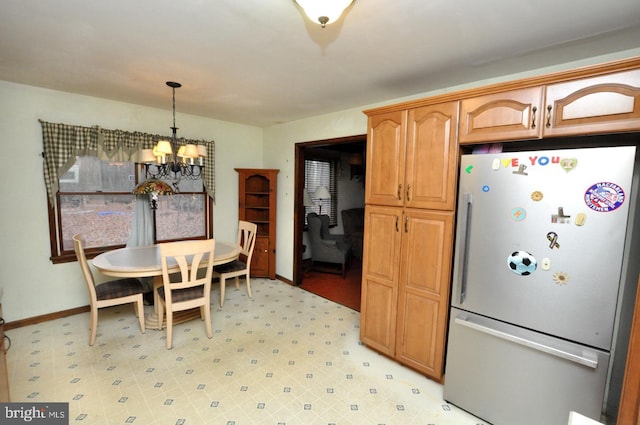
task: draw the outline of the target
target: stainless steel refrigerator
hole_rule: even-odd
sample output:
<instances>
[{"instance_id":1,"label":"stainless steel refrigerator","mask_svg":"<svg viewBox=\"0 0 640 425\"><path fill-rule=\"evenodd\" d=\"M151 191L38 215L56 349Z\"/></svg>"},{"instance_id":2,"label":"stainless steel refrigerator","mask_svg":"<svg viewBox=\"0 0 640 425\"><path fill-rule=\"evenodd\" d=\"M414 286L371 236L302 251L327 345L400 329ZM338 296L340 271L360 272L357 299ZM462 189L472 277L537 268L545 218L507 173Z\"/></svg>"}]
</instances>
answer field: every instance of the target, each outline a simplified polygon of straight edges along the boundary
<instances>
[{"instance_id":1,"label":"stainless steel refrigerator","mask_svg":"<svg viewBox=\"0 0 640 425\"><path fill-rule=\"evenodd\" d=\"M601 418L621 301L620 290L624 264L629 261L625 240L628 235L629 211L637 201L632 190L635 156L635 146L462 155L461 161L455 255L444 390L445 400L495 425L566 425L571 409L596 420Z\"/></svg>"}]
</instances>

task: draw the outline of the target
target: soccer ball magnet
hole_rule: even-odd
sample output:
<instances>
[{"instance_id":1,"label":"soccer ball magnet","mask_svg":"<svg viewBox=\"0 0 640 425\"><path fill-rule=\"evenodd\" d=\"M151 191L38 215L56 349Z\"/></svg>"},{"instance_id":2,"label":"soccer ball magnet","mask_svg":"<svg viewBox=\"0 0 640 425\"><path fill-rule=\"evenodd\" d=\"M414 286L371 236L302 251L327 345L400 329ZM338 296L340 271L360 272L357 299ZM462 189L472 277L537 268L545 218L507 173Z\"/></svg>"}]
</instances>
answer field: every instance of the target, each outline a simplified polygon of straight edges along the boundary
<instances>
[{"instance_id":1,"label":"soccer ball magnet","mask_svg":"<svg viewBox=\"0 0 640 425\"><path fill-rule=\"evenodd\" d=\"M507 264L510 270L514 273L521 276L526 276L532 274L536 270L537 266L537 261L533 255L525 251L515 251L508 256L507 260Z\"/></svg>"}]
</instances>

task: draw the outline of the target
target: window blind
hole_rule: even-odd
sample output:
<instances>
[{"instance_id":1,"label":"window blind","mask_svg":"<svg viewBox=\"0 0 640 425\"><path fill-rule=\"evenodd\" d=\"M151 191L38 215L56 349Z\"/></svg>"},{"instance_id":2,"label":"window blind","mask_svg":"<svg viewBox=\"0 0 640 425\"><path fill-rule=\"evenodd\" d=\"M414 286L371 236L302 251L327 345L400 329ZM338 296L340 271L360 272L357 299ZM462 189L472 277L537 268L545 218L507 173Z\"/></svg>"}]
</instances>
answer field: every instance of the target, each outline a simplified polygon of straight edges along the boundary
<instances>
[{"instance_id":1,"label":"window blind","mask_svg":"<svg viewBox=\"0 0 640 425\"><path fill-rule=\"evenodd\" d=\"M305 188L315 205L311 207L305 207L305 216L311 212L328 215L330 218L330 225L337 225L337 183L336 172L337 166L335 160L305 160ZM331 199L321 199L315 198L315 193L320 186L325 186L329 191Z\"/></svg>"}]
</instances>

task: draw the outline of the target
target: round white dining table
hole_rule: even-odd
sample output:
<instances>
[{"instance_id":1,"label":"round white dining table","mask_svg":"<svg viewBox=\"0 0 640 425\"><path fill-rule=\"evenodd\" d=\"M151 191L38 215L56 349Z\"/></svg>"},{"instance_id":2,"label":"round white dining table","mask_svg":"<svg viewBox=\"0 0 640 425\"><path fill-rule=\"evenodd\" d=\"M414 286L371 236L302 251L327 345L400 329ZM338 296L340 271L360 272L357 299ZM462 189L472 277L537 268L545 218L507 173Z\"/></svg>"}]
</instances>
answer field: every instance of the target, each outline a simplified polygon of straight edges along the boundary
<instances>
[{"instance_id":1,"label":"round white dining table","mask_svg":"<svg viewBox=\"0 0 640 425\"><path fill-rule=\"evenodd\" d=\"M154 311L145 317L145 324L147 328L156 329L162 329L162 320L157 313L158 299L157 288L163 285L162 276L162 268L158 244L149 246L127 247L109 251L100 254L91 260L92 265L103 274L109 276L122 278L127 277L153 277ZM240 251L240 246L235 243L216 241L214 255L214 266L227 263L237 259ZM174 324L190 320L199 315L199 309L174 313ZM170 267L169 271L179 271L176 264L174 270Z\"/></svg>"}]
</instances>

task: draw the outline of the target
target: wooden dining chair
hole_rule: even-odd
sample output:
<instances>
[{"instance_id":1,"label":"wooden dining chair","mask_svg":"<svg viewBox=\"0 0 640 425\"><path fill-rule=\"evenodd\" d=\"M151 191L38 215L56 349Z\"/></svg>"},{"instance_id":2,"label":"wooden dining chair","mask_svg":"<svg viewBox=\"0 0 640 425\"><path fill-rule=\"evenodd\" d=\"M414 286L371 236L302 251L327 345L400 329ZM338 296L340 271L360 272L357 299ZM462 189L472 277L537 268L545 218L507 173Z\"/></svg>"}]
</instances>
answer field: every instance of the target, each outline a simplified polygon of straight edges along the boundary
<instances>
[{"instance_id":1,"label":"wooden dining chair","mask_svg":"<svg viewBox=\"0 0 640 425\"><path fill-rule=\"evenodd\" d=\"M159 298L158 313L161 329L166 310L166 349L172 349L173 323L173 317L175 312L199 308L201 318L205 323L207 337L212 339L212 331L210 298L211 284L215 245L215 239L202 240L181 241L159 244L162 269L163 285L157 289Z\"/></svg>"},{"instance_id":2,"label":"wooden dining chair","mask_svg":"<svg viewBox=\"0 0 640 425\"><path fill-rule=\"evenodd\" d=\"M257 224L241 220L239 221L237 242L241 249L239 254L239 258L231 262L214 267L213 272L213 276L219 278L220 284L220 306L222 307L224 303L225 293L226 279L235 278L235 286L239 289L239 277L245 275L247 293L250 298L252 297L250 278L250 270L251 260L256 240Z\"/></svg>"},{"instance_id":3,"label":"wooden dining chair","mask_svg":"<svg viewBox=\"0 0 640 425\"><path fill-rule=\"evenodd\" d=\"M145 333L143 294L144 289L140 281L134 278L126 278L109 281L96 285L84 251L84 244L81 234L73 235L74 249L87 286L90 298L90 329L89 345L93 346L95 342L97 332L98 310L101 308L132 303L134 304L135 312L138 318L142 333Z\"/></svg>"}]
</instances>

